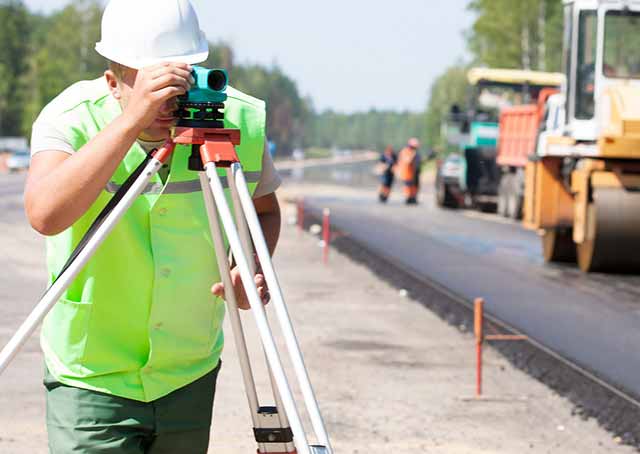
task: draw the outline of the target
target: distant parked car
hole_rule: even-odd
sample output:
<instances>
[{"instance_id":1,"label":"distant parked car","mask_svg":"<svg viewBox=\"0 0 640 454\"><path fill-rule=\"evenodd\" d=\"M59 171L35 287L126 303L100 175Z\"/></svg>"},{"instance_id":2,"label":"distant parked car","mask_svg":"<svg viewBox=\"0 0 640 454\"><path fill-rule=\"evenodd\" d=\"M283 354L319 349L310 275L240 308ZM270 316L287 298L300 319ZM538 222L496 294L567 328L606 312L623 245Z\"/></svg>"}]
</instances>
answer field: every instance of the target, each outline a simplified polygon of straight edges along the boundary
<instances>
[{"instance_id":1,"label":"distant parked car","mask_svg":"<svg viewBox=\"0 0 640 454\"><path fill-rule=\"evenodd\" d=\"M20 150L12 153L12 154L7 161L7 165L9 172L17 172L29 169L30 159L30 154L29 150Z\"/></svg>"}]
</instances>

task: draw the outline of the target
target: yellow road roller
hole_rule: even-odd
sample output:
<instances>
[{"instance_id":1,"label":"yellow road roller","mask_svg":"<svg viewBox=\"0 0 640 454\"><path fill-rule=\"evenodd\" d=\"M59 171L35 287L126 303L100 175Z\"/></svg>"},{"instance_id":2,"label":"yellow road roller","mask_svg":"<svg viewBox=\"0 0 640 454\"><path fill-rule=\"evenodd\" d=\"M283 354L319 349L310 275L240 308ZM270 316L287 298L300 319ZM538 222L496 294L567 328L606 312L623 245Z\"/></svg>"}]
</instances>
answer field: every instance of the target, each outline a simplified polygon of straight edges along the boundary
<instances>
[{"instance_id":1,"label":"yellow road roller","mask_svg":"<svg viewBox=\"0 0 640 454\"><path fill-rule=\"evenodd\" d=\"M566 80L560 93L549 97L535 148L526 166L524 209L524 226L540 231L545 261L577 262L582 271L623 272L640 272L640 2L636 0L564 0L564 54L563 70Z\"/></svg>"}]
</instances>

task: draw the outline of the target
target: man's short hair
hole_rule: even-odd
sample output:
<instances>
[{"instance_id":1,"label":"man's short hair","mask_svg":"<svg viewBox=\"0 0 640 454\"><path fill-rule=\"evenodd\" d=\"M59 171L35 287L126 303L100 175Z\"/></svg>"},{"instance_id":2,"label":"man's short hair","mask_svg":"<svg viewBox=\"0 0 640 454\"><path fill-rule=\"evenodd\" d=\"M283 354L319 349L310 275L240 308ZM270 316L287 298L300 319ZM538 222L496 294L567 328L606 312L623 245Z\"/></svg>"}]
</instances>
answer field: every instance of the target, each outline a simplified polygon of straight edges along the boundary
<instances>
[{"instance_id":1,"label":"man's short hair","mask_svg":"<svg viewBox=\"0 0 640 454\"><path fill-rule=\"evenodd\" d=\"M108 61L108 67L115 75L118 80L122 80L124 73L126 67L123 65L112 61Z\"/></svg>"}]
</instances>

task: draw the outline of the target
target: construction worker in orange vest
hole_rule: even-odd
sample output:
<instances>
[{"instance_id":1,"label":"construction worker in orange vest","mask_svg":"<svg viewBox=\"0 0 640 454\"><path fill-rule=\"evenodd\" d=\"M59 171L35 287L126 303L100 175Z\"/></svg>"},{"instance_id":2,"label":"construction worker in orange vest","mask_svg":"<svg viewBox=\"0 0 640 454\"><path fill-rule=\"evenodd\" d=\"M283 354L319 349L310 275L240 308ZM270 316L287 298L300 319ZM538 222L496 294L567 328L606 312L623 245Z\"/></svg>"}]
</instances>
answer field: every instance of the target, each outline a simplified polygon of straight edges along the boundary
<instances>
[{"instance_id":1,"label":"construction worker in orange vest","mask_svg":"<svg viewBox=\"0 0 640 454\"><path fill-rule=\"evenodd\" d=\"M420 145L418 138L411 138L408 142L407 146L400 151L396 168L398 178L403 182L405 198L406 204L416 204L419 185L420 161L420 156L418 152Z\"/></svg>"}]
</instances>

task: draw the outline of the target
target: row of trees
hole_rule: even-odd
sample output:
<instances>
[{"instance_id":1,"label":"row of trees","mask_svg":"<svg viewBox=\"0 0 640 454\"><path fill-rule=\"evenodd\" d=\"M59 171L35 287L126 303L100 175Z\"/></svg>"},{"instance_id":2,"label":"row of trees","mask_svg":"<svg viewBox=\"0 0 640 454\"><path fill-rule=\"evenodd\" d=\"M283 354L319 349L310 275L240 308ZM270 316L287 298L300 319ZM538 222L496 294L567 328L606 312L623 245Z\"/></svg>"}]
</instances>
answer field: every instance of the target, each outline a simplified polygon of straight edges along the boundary
<instances>
[{"instance_id":1,"label":"row of trees","mask_svg":"<svg viewBox=\"0 0 640 454\"><path fill-rule=\"evenodd\" d=\"M477 61L490 67L527 69L542 71L560 71L562 44L562 0L472 0L468 8L478 15L468 35L470 48Z\"/></svg>"},{"instance_id":2,"label":"row of trees","mask_svg":"<svg viewBox=\"0 0 640 454\"><path fill-rule=\"evenodd\" d=\"M310 120L312 116L311 100L301 96L296 83L290 78L276 65L269 68L258 65L235 65L233 49L225 43L221 42L214 44L210 44L210 58L202 64L207 67L226 68L229 72L231 82L234 87L253 96L265 100L267 104L267 128L269 139L275 143L279 151L289 153L293 148L305 145L305 126Z\"/></svg>"},{"instance_id":3,"label":"row of trees","mask_svg":"<svg viewBox=\"0 0 640 454\"><path fill-rule=\"evenodd\" d=\"M323 147L334 147L360 149L373 149L382 150L387 145L393 145L396 149L405 145L409 137L418 137L422 142L426 141L424 117L423 113L385 111L370 110L366 112L351 114L346 114L327 111L314 116L311 123L307 129L305 139L308 144Z\"/></svg>"},{"instance_id":4,"label":"row of trees","mask_svg":"<svg viewBox=\"0 0 640 454\"><path fill-rule=\"evenodd\" d=\"M67 87L78 80L92 79L100 76L106 68L106 62L94 49L94 45L100 38L100 27L102 8L99 0L76 0L64 9L47 16L30 13L21 0L0 0L0 43L0 109L0 136L29 136L32 124L42 107ZM294 81L285 75L277 66L267 67L256 65L235 65L232 48L223 43L210 44L211 51L209 60L203 65L228 68L234 87L267 101L269 138L284 152L302 144L305 123L311 114L310 102L302 98Z\"/></svg>"},{"instance_id":5,"label":"row of trees","mask_svg":"<svg viewBox=\"0 0 640 454\"><path fill-rule=\"evenodd\" d=\"M470 63L459 62L445 70L433 83L425 115L426 132L430 145L441 150L446 149L445 141L441 134L441 125L453 104L464 105L467 90L466 73L471 66L484 66L496 68L519 69L527 69L541 71L559 71L561 67L562 49L562 0L472 0L468 8L476 14L476 18L471 28L467 33L468 46L472 56Z\"/></svg>"},{"instance_id":6,"label":"row of trees","mask_svg":"<svg viewBox=\"0 0 640 454\"><path fill-rule=\"evenodd\" d=\"M267 101L268 111L268 136L284 154L296 147L383 148L388 143L400 147L408 137L417 136L430 147L443 147L440 126L451 105L464 103L466 87L466 71L472 64L493 67L557 71L560 66L562 15L560 0L471 0L469 7L477 16L467 35L472 63L460 62L449 68L434 82L425 112L415 113L372 110L353 114L331 112L315 113L310 99L301 96L295 82L278 67L236 64L232 48L222 42L211 44L211 57L204 65L229 69L233 86ZM75 81L99 77L105 68L105 60L94 51L94 43L99 40L102 9L99 0L75 0L66 8L47 16L30 13L21 0L0 0L0 40L3 44L0 48L0 135L29 135L32 122L45 104Z\"/></svg>"}]
</instances>

